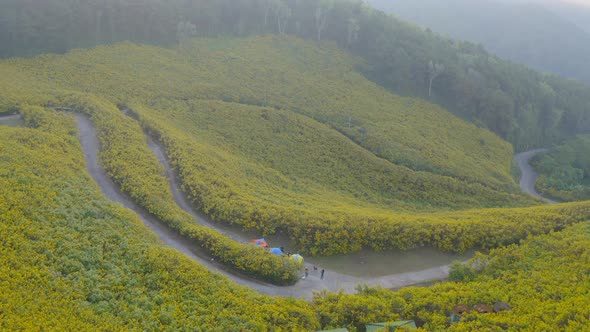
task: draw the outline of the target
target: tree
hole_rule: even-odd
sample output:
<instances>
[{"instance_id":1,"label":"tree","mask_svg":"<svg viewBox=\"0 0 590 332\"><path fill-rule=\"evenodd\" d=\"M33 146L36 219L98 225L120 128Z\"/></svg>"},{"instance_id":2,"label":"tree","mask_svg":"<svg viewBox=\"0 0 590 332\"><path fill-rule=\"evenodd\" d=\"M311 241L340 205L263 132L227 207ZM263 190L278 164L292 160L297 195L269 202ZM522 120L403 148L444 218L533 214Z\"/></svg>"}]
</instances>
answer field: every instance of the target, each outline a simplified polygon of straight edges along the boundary
<instances>
[{"instance_id":1,"label":"tree","mask_svg":"<svg viewBox=\"0 0 590 332\"><path fill-rule=\"evenodd\" d=\"M177 41L178 45L182 45L186 39L196 35L197 31L195 25L189 22L183 21L178 23L177 28Z\"/></svg>"},{"instance_id":2,"label":"tree","mask_svg":"<svg viewBox=\"0 0 590 332\"><path fill-rule=\"evenodd\" d=\"M277 1L275 0L264 0L264 26L266 27L268 24L268 17L271 12L276 4Z\"/></svg>"},{"instance_id":3,"label":"tree","mask_svg":"<svg viewBox=\"0 0 590 332\"><path fill-rule=\"evenodd\" d=\"M474 279L476 275L474 270L470 265L464 264L459 261L454 261L450 266L449 276L449 280L459 282L469 281Z\"/></svg>"},{"instance_id":4,"label":"tree","mask_svg":"<svg viewBox=\"0 0 590 332\"><path fill-rule=\"evenodd\" d=\"M326 25L327 21L327 17L331 7L331 2L325 1L319 1L315 13L315 22L317 33L317 40L321 42L321 35Z\"/></svg>"},{"instance_id":5,"label":"tree","mask_svg":"<svg viewBox=\"0 0 590 332\"><path fill-rule=\"evenodd\" d=\"M443 73L445 69L444 65L440 63L436 63L431 60L428 65L429 84L428 93L428 97L431 97L432 91L432 86L433 82L439 75Z\"/></svg>"},{"instance_id":6,"label":"tree","mask_svg":"<svg viewBox=\"0 0 590 332\"><path fill-rule=\"evenodd\" d=\"M359 19L353 18L355 17L350 17L348 21L348 26L347 24L348 29L347 40L347 46L350 47L353 42L355 42L358 38L360 27L358 20Z\"/></svg>"},{"instance_id":7,"label":"tree","mask_svg":"<svg viewBox=\"0 0 590 332\"><path fill-rule=\"evenodd\" d=\"M277 25L279 34L283 35L286 33L286 29L288 21L292 14L290 7L289 7L281 1L275 1L273 6L273 10L277 19Z\"/></svg>"}]
</instances>

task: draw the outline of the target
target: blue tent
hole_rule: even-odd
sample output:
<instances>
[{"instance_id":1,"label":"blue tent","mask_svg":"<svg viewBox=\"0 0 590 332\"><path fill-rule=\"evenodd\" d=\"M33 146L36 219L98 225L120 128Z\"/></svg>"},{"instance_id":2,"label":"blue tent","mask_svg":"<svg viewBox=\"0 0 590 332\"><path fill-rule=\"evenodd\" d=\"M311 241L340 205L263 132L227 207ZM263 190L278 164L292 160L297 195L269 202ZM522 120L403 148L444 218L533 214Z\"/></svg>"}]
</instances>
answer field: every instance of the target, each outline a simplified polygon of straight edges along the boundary
<instances>
[{"instance_id":1,"label":"blue tent","mask_svg":"<svg viewBox=\"0 0 590 332\"><path fill-rule=\"evenodd\" d=\"M283 255L283 251L279 248L271 248L271 253L277 255Z\"/></svg>"}]
</instances>

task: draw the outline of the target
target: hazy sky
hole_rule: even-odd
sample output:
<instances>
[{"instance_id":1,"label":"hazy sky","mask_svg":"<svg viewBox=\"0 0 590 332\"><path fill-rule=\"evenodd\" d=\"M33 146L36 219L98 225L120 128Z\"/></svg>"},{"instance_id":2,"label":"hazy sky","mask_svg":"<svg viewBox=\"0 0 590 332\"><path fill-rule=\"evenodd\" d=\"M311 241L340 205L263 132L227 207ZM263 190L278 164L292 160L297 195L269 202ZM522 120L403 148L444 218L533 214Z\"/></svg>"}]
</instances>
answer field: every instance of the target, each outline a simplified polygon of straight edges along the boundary
<instances>
[{"instance_id":1,"label":"hazy sky","mask_svg":"<svg viewBox=\"0 0 590 332\"><path fill-rule=\"evenodd\" d=\"M590 0L564 0L562 1L574 3L581 4L585 5L590 6Z\"/></svg>"},{"instance_id":2,"label":"hazy sky","mask_svg":"<svg viewBox=\"0 0 590 332\"><path fill-rule=\"evenodd\" d=\"M557 3L562 2L580 4L585 5L590 7L590 0L519 0L520 3L524 2L524 3L528 2L547 3ZM511 1L506 1L509 2Z\"/></svg>"},{"instance_id":3,"label":"hazy sky","mask_svg":"<svg viewBox=\"0 0 590 332\"><path fill-rule=\"evenodd\" d=\"M590 0L541 0L537 2L561 2L572 3L576 4L585 5L590 7ZM532 0L531 2L533 2Z\"/></svg>"},{"instance_id":4,"label":"hazy sky","mask_svg":"<svg viewBox=\"0 0 590 332\"><path fill-rule=\"evenodd\" d=\"M583 5L590 7L590 0L518 0L518 2L523 3L558 3L562 2L578 4ZM503 0L502 1L507 2L511 2L513 1L507 0Z\"/></svg>"}]
</instances>

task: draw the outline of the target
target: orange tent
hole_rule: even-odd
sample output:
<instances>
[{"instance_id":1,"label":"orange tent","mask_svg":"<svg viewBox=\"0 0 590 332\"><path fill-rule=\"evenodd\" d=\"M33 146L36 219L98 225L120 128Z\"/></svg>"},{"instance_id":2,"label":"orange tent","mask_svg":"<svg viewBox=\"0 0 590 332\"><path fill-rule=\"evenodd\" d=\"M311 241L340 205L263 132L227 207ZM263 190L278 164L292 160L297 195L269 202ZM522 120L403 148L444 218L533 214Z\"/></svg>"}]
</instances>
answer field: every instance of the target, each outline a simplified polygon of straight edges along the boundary
<instances>
[{"instance_id":1,"label":"orange tent","mask_svg":"<svg viewBox=\"0 0 590 332\"><path fill-rule=\"evenodd\" d=\"M256 244L254 245L260 246L266 248L270 247L269 246L267 242L266 242L264 238L259 238L261 239L255 239L251 240L251 243Z\"/></svg>"}]
</instances>

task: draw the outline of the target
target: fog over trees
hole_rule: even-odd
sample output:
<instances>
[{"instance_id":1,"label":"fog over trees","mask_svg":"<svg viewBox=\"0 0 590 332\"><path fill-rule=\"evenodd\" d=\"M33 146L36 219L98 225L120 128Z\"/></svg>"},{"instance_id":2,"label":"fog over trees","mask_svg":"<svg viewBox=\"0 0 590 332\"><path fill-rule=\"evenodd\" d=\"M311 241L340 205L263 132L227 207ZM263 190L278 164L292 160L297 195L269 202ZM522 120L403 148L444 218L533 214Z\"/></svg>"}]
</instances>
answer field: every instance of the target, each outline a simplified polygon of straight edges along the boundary
<instances>
[{"instance_id":1,"label":"fog over trees","mask_svg":"<svg viewBox=\"0 0 590 332\"><path fill-rule=\"evenodd\" d=\"M586 6L559 1L539 0L535 1L523 0L510 1L504 0L449 0L445 1L431 0L369 0L369 2L379 8L440 33L447 34L452 37L482 44L486 49L506 59L527 65L539 70L577 79L590 85L590 66L587 61L590 57L590 6Z\"/></svg>"}]
</instances>

